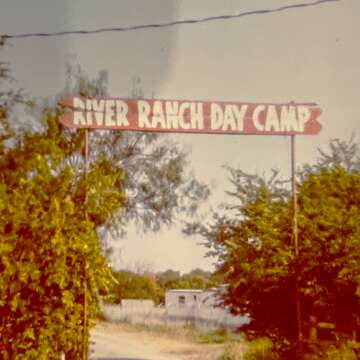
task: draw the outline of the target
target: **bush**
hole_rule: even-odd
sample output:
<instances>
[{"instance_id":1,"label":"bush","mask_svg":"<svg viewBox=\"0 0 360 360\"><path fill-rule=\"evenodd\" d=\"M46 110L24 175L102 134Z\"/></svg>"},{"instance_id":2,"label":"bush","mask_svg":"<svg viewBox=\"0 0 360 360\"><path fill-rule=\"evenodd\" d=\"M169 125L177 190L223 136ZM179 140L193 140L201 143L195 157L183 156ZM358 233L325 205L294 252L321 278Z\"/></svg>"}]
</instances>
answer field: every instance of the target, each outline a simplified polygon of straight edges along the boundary
<instances>
[{"instance_id":1,"label":"bush","mask_svg":"<svg viewBox=\"0 0 360 360\"><path fill-rule=\"evenodd\" d=\"M262 338L256 339L250 342L249 343L244 358L246 360L273 360L278 359L281 357L272 351L274 346L272 342L269 338L264 337Z\"/></svg>"},{"instance_id":2,"label":"bush","mask_svg":"<svg viewBox=\"0 0 360 360\"><path fill-rule=\"evenodd\" d=\"M209 344L221 344L226 342L229 341L232 336L232 334L226 329L216 329L218 330L208 331L204 333L199 336L199 341L200 343Z\"/></svg>"},{"instance_id":3,"label":"bush","mask_svg":"<svg viewBox=\"0 0 360 360\"><path fill-rule=\"evenodd\" d=\"M359 348L360 344L358 343L351 342L347 342L339 347L331 346L326 352L326 359L329 360L355 360L358 358L355 351L356 348Z\"/></svg>"},{"instance_id":4,"label":"bush","mask_svg":"<svg viewBox=\"0 0 360 360\"><path fill-rule=\"evenodd\" d=\"M220 360L243 360L244 358L244 353L245 347L244 349L244 344L239 342L230 342L225 346L224 353L217 359Z\"/></svg>"}]
</instances>

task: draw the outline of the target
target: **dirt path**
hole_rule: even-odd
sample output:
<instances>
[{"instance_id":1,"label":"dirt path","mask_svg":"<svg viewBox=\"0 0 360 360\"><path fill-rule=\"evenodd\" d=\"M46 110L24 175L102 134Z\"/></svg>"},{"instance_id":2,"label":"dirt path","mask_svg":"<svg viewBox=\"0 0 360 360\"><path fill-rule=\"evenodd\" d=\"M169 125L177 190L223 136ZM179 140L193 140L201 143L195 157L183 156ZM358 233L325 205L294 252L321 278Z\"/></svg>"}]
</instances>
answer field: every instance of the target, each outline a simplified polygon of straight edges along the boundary
<instances>
[{"instance_id":1,"label":"dirt path","mask_svg":"<svg viewBox=\"0 0 360 360\"><path fill-rule=\"evenodd\" d=\"M221 345L196 344L190 340L180 339L173 339L161 334L153 334L149 332L138 330L129 326L120 324L100 323L92 330L91 339L94 343L91 347L93 351L90 359L93 360L201 360L213 360L217 359L222 349Z\"/></svg>"}]
</instances>

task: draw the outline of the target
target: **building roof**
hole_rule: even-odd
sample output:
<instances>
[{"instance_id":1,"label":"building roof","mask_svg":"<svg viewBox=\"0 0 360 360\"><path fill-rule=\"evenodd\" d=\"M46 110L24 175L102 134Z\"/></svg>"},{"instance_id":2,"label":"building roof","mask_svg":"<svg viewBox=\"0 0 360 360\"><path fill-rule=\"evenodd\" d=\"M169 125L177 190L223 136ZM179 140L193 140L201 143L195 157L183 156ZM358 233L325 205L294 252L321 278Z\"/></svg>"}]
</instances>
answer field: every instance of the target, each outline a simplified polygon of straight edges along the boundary
<instances>
[{"instance_id":1,"label":"building roof","mask_svg":"<svg viewBox=\"0 0 360 360\"><path fill-rule=\"evenodd\" d=\"M169 289L165 291L168 292L185 292L189 293L190 292L201 293L205 290L199 289Z\"/></svg>"}]
</instances>

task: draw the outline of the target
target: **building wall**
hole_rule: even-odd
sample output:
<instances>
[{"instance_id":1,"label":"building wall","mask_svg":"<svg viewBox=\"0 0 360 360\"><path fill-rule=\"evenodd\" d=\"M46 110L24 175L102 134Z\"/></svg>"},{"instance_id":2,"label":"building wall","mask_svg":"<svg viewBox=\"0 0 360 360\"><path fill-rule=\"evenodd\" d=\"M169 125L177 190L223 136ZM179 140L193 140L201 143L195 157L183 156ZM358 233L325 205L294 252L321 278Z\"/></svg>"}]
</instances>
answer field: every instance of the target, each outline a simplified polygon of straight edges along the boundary
<instances>
[{"instance_id":1,"label":"building wall","mask_svg":"<svg viewBox=\"0 0 360 360\"><path fill-rule=\"evenodd\" d=\"M165 296L165 307L167 308L172 307L193 307L200 306L201 302L201 297L202 291L200 290L192 290L188 289L190 290L167 290Z\"/></svg>"},{"instance_id":2,"label":"building wall","mask_svg":"<svg viewBox=\"0 0 360 360\"><path fill-rule=\"evenodd\" d=\"M235 316L229 313L228 309L218 307L220 299L218 295L218 289L203 290L195 289L175 289L166 291L165 300L165 306L155 306L151 300L130 300L126 299L122 300L122 305L112 305L106 304L102 305L103 316L110 321L125 321L129 323L151 325L157 324L166 325L183 325L191 323L198 328L212 329L221 328L229 328L234 329L250 322L250 318L246 315L242 316Z\"/></svg>"}]
</instances>

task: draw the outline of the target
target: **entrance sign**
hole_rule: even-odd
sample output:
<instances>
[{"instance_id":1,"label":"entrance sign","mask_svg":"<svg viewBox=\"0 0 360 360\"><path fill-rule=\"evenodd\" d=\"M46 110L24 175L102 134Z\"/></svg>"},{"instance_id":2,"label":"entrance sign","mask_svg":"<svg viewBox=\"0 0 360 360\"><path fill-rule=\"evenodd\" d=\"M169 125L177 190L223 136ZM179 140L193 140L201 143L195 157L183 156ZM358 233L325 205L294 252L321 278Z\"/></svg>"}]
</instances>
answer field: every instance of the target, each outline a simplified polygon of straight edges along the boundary
<instances>
[{"instance_id":1,"label":"entrance sign","mask_svg":"<svg viewBox=\"0 0 360 360\"><path fill-rule=\"evenodd\" d=\"M97 98L65 97L59 102L68 109L60 116L60 121L65 127L78 128L157 132L222 134L283 135L314 135L320 133L321 125L318 120L322 110L314 103L298 103L276 104L259 103L187 101L181 100L137 99Z\"/></svg>"},{"instance_id":2,"label":"entrance sign","mask_svg":"<svg viewBox=\"0 0 360 360\"><path fill-rule=\"evenodd\" d=\"M291 136L291 165L293 216L293 228L295 257L299 255L298 237L297 202L295 171L295 135L316 135L322 130L318 118L322 111L315 103L296 103L280 104L225 102L214 102L147 99L127 99L105 98L101 99L78 97L64 97L59 104L66 108L59 120L64 126L72 128L84 128L85 164L85 177L87 172L88 156L88 129L98 129L159 132L214 134L282 135ZM297 278L295 279L298 338L301 343L303 337L299 287ZM87 316L87 287L85 282L84 287L84 333L86 332Z\"/></svg>"}]
</instances>

